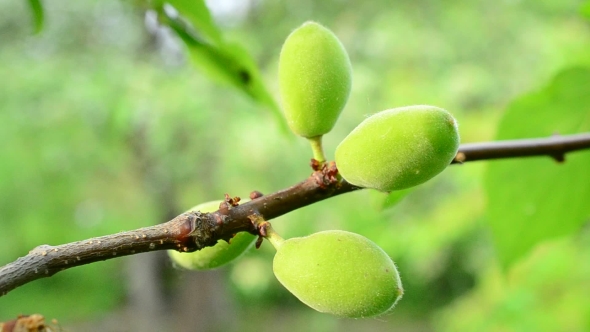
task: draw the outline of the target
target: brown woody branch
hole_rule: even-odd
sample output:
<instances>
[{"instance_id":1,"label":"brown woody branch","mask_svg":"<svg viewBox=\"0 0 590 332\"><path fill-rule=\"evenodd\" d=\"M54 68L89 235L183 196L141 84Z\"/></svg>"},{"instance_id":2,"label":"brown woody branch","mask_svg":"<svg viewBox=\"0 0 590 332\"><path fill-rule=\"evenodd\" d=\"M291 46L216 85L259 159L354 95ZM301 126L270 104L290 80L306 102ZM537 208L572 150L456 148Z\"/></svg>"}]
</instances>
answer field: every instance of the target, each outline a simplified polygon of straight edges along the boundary
<instances>
[{"instance_id":1,"label":"brown woody branch","mask_svg":"<svg viewBox=\"0 0 590 332\"><path fill-rule=\"evenodd\" d=\"M564 136L557 135L547 138L525 139L462 144L455 158L452 163L461 163L469 161L486 160L508 158L536 156L548 156L559 162L564 161L566 153L590 148L590 133L581 133L577 134Z\"/></svg>"},{"instance_id":2,"label":"brown woody branch","mask_svg":"<svg viewBox=\"0 0 590 332\"><path fill-rule=\"evenodd\" d=\"M261 196L255 192L252 201L239 205L228 197L217 212L209 213L191 212L182 214L168 222L157 225L57 246L43 245L36 247L25 256L0 268L0 296L5 295L11 290L34 280L50 276L69 268L118 257L146 252L171 249L189 252L213 245L220 239L229 239L238 232L245 231L255 234L259 233L257 226L251 221L255 215L270 220L297 209L334 196L360 189L337 177L336 165L332 162L321 167L312 163L314 171L309 178L289 188L267 195ZM590 149L590 132L582 134L545 138L465 144L460 146L459 151L452 163L461 163L470 161L531 156L548 156L562 162L565 154L577 150Z\"/></svg>"}]
</instances>

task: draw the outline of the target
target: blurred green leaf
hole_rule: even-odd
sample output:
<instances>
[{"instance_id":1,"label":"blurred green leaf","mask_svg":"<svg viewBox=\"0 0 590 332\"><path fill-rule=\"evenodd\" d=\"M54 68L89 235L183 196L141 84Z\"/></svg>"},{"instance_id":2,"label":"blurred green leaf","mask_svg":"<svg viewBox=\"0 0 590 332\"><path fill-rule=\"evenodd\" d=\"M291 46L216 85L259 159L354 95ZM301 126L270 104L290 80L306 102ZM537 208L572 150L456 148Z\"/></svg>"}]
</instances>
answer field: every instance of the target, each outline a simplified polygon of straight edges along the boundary
<instances>
[{"instance_id":1,"label":"blurred green leaf","mask_svg":"<svg viewBox=\"0 0 590 332\"><path fill-rule=\"evenodd\" d=\"M587 201L590 196L590 152L585 151L567 155L565 163L559 164L547 157L491 162L486 174L485 183L488 199L488 218L499 259L504 267L508 267L541 241L575 232L587 221L590 214L590 206ZM511 104L500 123L497 136L497 140L549 136L555 134L567 134L590 131L590 68L574 68L562 72L543 90L525 95Z\"/></svg>"},{"instance_id":2,"label":"blurred green leaf","mask_svg":"<svg viewBox=\"0 0 590 332\"><path fill-rule=\"evenodd\" d=\"M42 5L40 0L28 0L29 6L30 6L33 17L34 33L36 34L42 31L43 27L44 19L44 14L43 5Z\"/></svg>"},{"instance_id":3,"label":"blurred green leaf","mask_svg":"<svg viewBox=\"0 0 590 332\"><path fill-rule=\"evenodd\" d=\"M171 5L182 14L183 17L189 21L199 35L203 36L211 43L217 45L222 44L222 34L214 22L204 1L202 0L168 0L167 3Z\"/></svg>"},{"instance_id":4,"label":"blurred green leaf","mask_svg":"<svg viewBox=\"0 0 590 332\"><path fill-rule=\"evenodd\" d=\"M492 266L482 271L479 287L437 313L437 331L588 331L590 304L588 297L588 274L590 270L590 247L588 233L580 236L554 241L548 241L536 247L528 257L514 266L507 274Z\"/></svg>"},{"instance_id":5,"label":"blurred green leaf","mask_svg":"<svg viewBox=\"0 0 590 332\"><path fill-rule=\"evenodd\" d=\"M590 1L586 1L585 4L584 2L580 8L580 12L585 18L590 19Z\"/></svg>"},{"instance_id":6,"label":"blurred green leaf","mask_svg":"<svg viewBox=\"0 0 590 332\"><path fill-rule=\"evenodd\" d=\"M179 36L186 46L192 63L212 79L221 83L230 85L243 92L259 103L270 109L275 117L278 124L284 132L288 131L283 115L274 99L268 91L262 79L257 66L253 58L243 47L238 44L224 41L220 33L214 25L208 13L202 13L207 8L200 5L193 6L182 0L177 2L182 6L177 9L182 17L188 16L195 27L187 26L181 19L166 14L162 7L159 9L163 22L169 25L175 33ZM214 44L202 38L194 32L194 27L199 28L204 27L208 37L214 41Z\"/></svg>"}]
</instances>

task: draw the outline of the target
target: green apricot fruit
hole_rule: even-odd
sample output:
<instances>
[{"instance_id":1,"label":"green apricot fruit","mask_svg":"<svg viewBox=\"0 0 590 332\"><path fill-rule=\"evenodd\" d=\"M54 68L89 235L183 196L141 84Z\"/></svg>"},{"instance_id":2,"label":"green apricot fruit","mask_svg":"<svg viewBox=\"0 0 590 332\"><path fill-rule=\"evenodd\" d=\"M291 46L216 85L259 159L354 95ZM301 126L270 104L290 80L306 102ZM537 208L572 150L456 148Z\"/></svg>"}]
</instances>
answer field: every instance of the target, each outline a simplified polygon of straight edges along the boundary
<instances>
[{"instance_id":1,"label":"green apricot fruit","mask_svg":"<svg viewBox=\"0 0 590 332\"><path fill-rule=\"evenodd\" d=\"M293 294L305 304L318 311L344 317L358 318L380 315L392 309L403 293L401 281L394 262L383 250L370 240L360 235L344 231L333 230L316 233L309 236L279 241L269 238L277 250L273 263L273 271L278 280Z\"/></svg>"},{"instance_id":2,"label":"green apricot fruit","mask_svg":"<svg viewBox=\"0 0 590 332\"><path fill-rule=\"evenodd\" d=\"M315 22L306 22L289 35L282 48L279 61L279 85L285 114L288 124L294 133L309 138L323 135L329 132L333 127L347 101L350 92L352 79L350 60L346 51L340 41L330 30Z\"/></svg>"},{"instance_id":3,"label":"green apricot fruit","mask_svg":"<svg viewBox=\"0 0 590 332\"><path fill-rule=\"evenodd\" d=\"M195 252L187 253L183 253L173 250L168 251L169 256L175 264L189 270L203 270L216 268L226 264L234 260L240 256L253 245L257 237L247 232L239 232L232 238L229 243L223 240L219 240L214 246L204 248ZM210 201L212 202L203 203L192 208L188 211L199 211L204 213L217 211L219 208L219 204L224 201Z\"/></svg>"},{"instance_id":4,"label":"green apricot fruit","mask_svg":"<svg viewBox=\"0 0 590 332\"><path fill-rule=\"evenodd\" d=\"M392 109L381 112L367 118L348 135L338 146L335 153L335 159L339 172L345 180L352 184L360 187L371 188L386 192L403 189L415 186L425 182L440 173L451 163L457 152L459 145L459 134L456 120L446 110L432 106L419 105Z\"/></svg>"}]
</instances>

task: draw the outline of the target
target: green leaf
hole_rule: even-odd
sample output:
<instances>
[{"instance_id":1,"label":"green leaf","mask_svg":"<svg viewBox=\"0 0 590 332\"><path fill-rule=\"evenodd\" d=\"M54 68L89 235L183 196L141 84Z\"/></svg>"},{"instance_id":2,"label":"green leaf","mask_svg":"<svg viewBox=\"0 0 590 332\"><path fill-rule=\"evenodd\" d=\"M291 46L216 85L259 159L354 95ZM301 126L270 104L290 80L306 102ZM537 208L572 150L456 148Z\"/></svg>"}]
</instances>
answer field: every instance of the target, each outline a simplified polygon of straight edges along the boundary
<instances>
[{"instance_id":1,"label":"green leaf","mask_svg":"<svg viewBox=\"0 0 590 332\"><path fill-rule=\"evenodd\" d=\"M581 15L588 19L590 19L590 1L586 1L585 4L584 2L580 8L580 11Z\"/></svg>"},{"instance_id":2,"label":"green leaf","mask_svg":"<svg viewBox=\"0 0 590 332\"><path fill-rule=\"evenodd\" d=\"M583 151L566 155L566 161L560 164L548 157L539 157L514 160L490 162L485 178L485 187L488 198L488 219L494 241L501 264L506 268L527 253L537 244L544 240L567 235L577 231L590 218L590 205L587 200L590 195L590 151ZM528 94L513 102L508 108L499 126L497 140L551 136L555 134L568 134L590 131L590 68L572 68L557 75L549 85L540 91Z\"/></svg>"},{"instance_id":3,"label":"green leaf","mask_svg":"<svg viewBox=\"0 0 590 332\"><path fill-rule=\"evenodd\" d=\"M220 33L214 25L208 12L204 13L207 8L200 5L191 6L191 2L179 0L174 2L180 6L176 8L181 16L190 18L190 23L195 26L187 26L185 22L178 18L167 16L162 7L158 8L162 23L168 24L186 45L189 57L194 65L215 81L230 85L246 94L259 103L270 109L283 131L288 133L288 127L280 109L272 96L267 90L257 66L252 56L241 45L224 41ZM200 37L195 31L195 27L203 29L209 40Z\"/></svg>"},{"instance_id":4,"label":"green leaf","mask_svg":"<svg viewBox=\"0 0 590 332\"><path fill-rule=\"evenodd\" d=\"M211 44L218 45L222 43L222 33L215 24L205 3L203 0L170 0L165 1L181 13L182 17L188 20L198 34L202 36Z\"/></svg>"},{"instance_id":5,"label":"green leaf","mask_svg":"<svg viewBox=\"0 0 590 332\"><path fill-rule=\"evenodd\" d=\"M41 32L43 28L44 20L44 13L43 6L40 0L30 0L28 1L33 17L34 33L37 34Z\"/></svg>"}]
</instances>

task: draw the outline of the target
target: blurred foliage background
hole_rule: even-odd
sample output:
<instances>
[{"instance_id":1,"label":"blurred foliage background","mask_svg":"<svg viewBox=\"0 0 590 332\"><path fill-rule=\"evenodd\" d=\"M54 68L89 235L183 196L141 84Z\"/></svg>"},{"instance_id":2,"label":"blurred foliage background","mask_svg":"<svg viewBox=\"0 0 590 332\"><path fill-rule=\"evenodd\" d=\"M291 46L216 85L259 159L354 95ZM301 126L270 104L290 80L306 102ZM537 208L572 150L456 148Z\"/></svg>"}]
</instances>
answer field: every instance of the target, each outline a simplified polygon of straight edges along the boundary
<instances>
[{"instance_id":1,"label":"blurred foliage background","mask_svg":"<svg viewBox=\"0 0 590 332\"><path fill-rule=\"evenodd\" d=\"M253 190L269 193L296 183L310 174L308 142L285 133L268 107L229 85L218 84L191 65L182 42L168 29L157 26L154 11L146 13L143 2L56 0L44 3L45 28L37 35L26 2L0 0L0 233L0 265L10 262L39 244L59 244L163 222L201 202L223 198L223 194L246 197ZM365 235L384 248L398 264L407 294L389 316L364 320L339 319L309 310L279 285L272 273L272 249L267 243L229 267L207 272L185 272L174 268L164 253L143 254L80 267L25 285L0 298L0 322L20 314L39 313L58 320L65 331L375 331L590 331L590 232L587 225L573 235L543 242L506 270L500 265L492 243L482 177L489 163L477 162L454 167L413 191L392 209L381 210L386 195L362 191L331 199L280 217L273 225L284 237L299 236L326 229L344 229ZM277 65L281 44L290 31L308 19L319 21L334 31L350 53L354 74L352 96L333 132L325 137L326 154L331 158L338 142L367 115L389 108L414 104L432 104L448 109L458 118L463 143L493 140L505 108L519 95L545 87L553 76L569 66L590 65L590 24L582 14L583 2L571 0L439 1L309 1L219 0L207 4L225 39L239 44L252 55L267 88L278 102ZM536 126L534 115L520 125Z\"/></svg>"}]
</instances>

